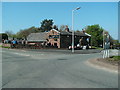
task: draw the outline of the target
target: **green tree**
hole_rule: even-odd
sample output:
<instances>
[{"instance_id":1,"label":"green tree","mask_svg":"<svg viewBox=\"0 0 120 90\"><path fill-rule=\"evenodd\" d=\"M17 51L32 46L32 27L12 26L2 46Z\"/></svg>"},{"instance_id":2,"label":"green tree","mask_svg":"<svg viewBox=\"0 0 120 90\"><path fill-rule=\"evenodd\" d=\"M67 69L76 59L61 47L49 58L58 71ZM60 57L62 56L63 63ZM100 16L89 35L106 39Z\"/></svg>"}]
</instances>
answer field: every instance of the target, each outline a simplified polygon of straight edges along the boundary
<instances>
[{"instance_id":1,"label":"green tree","mask_svg":"<svg viewBox=\"0 0 120 90\"><path fill-rule=\"evenodd\" d=\"M113 48L120 47L120 45L119 40L113 40L113 44L111 44L115 47Z\"/></svg>"},{"instance_id":2,"label":"green tree","mask_svg":"<svg viewBox=\"0 0 120 90\"><path fill-rule=\"evenodd\" d=\"M17 38L16 34L11 31L12 30L8 30L4 32L9 36L7 37L16 38Z\"/></svg>"},{"instance_id":3,"label":"green tree","mask_svg":"<svg viewBox=\"0 0 120 90\"><path fill-rule=\"evenodd\" d=\"M3 38L4 40L7 39L8 39L8 35L5 33L0 33L0 41L1 43Z\"/></svg>"},{"instance_id":4,"label":"green tree","mask_svg":"<svg viewBox=\"0 0 120 90\"><path fill-rule=\"evenodd\" d=\"M39 28L37 28L33 26L27 29L21 30L16 34L17 39L18 38L22 38L26 39L29 34L31 33L35 33L40 32Z\"/></svg>"},{"instance_id":5,"label":"green tree","mask_svg":"<svg viewBox=\"0 0 120 90\"><path fill-rule=\"evenodd\" d=\"M53 21L52 19L48 20L46 19L41 22L40 31L45 32L46 31L50 31L52 29Z\"/></svg>"},{"instance_id":6,"label":"green tree","mask_svg":"<svg viewBox=\"0 0 120 90\"><path fill-rule=\"evenodd\" d=\"M95 25L87 26L85 32L91 35L92 45L93 46L99 47L99 46L103 44L103 31L104 29L97 24Z\"/></svg>"},{"instance_id":7,"label":"green tree","mask_svg":"<svg viewBox=\"0 0 120 90\"><path fill-rule=\"evenodd\" d=\"M56 25L54 25L53 28L54 29L58 30L58 26Z\"/></svg>"}]
</instances>

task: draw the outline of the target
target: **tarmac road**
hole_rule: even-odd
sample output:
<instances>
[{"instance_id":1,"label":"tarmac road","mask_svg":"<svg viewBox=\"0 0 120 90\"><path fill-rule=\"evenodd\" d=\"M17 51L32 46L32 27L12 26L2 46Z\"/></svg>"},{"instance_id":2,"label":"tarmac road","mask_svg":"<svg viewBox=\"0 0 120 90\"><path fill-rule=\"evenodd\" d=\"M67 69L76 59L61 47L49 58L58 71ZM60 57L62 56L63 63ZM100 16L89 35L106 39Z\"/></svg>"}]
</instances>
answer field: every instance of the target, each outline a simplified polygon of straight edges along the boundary
<instances>
[{"instance_id":1,"label":"tarmac road","mask_svg":"<svg viewBox=\"0 0 120 90\"><path fill-rule=\"evenodd\" d=\"M34 51L28 50L30 51L23 50L19 50L3 49L2 52L2 87L5 88L118 88L118 74L105 71L100 69L94 68L84 63L89 59L101 57L102 57L102 54L100 53L79 54L63 53L54 52L48 51Z\"/></svg>"}]
</instances>

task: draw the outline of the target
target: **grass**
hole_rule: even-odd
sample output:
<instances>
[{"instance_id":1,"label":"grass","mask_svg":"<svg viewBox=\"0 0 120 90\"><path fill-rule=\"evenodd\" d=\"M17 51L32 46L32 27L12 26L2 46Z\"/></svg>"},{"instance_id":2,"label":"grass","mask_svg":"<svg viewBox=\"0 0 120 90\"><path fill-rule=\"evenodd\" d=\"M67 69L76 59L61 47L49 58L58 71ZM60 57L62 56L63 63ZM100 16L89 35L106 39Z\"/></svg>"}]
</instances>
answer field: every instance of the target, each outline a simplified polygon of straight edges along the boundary
<instances>
[{"instance_id":1,"label":"grass","mask_svg":"<svg viewBox=\"0 0 120 90\"><path fill-rule=\"evenodd\" d=\"M116 61L120 61L120 56L112 56L111 55L110 60Z\"/></svg>"},{"instance_id":2,"label":"grass","mask_svg":"<svg viewBox=\"0 0 120 90\"><path fill-rule=\"evenodd\" d=\"M92 46L92 48L102 50L103 48Z\"/></svg>"},{"instance_id":3,"label":"grass","mask_svg":"<svg viewBox=\"0 0 120 90\"><path fill-rule=\"evenodd\" d=\"M9 47L0 45L1 48L11 48Z\"/></svg>"},{"instance_id":4,"label":"grass","mask_svg":"<svg viewBox=\"0 0 120 90\"><path fill-rule=\"evenodd\" d=\"M2 47L5 48L11 48L9 47Z\"/></svg>"}]
</instances>

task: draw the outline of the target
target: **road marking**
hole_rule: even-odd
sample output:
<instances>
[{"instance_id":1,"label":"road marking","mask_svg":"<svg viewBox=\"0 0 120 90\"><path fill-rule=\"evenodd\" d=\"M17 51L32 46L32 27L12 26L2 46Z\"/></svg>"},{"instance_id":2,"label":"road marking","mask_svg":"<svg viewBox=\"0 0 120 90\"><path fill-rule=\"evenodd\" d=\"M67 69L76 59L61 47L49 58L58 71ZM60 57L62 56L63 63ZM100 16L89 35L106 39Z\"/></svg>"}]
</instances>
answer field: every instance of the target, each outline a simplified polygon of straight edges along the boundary
<instances>
[{"instance_id":1,"label":"road marking","mask_svg":"<svg viewBox=\"0 0 120 90\"><path fill-rule=\"evenodd\" d=\"M43 55L45 54L41 54L39 55Z\"/></svg>"},{"instance_id":2,"label":"road marking","mask_svg":"<svg viewBox=\"0 0 120 90\"><path fill-rule=\"evenodd\" d=\"M23 56L41 56L39 55L43 56L45 54L36 54L32 55L20 53L12 53L15 54Z\"/></svg>"},{"instance_id":3,"label":"road marking","mask_svg":"<svg viewBox=\"0 0 120 90\"><path fill-rule=\"evenodd\" d=\"M15 54L23 56L29 56L31 55L19 53L12 53Z\"/></svg>"}]
</instances>

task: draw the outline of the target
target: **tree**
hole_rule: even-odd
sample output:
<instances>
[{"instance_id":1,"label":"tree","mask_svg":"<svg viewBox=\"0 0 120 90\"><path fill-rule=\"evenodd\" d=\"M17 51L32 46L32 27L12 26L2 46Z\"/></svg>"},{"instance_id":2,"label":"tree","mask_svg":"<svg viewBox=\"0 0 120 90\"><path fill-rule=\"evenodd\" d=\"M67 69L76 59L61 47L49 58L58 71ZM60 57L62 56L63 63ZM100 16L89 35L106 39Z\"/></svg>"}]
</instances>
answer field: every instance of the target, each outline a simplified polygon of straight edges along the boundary
<instances>
[{"instance_id":1,"label":"tree","mask_svg":"<svg viewBox=\"0 0 120 90\"><path fill-rule=\"evenodd\" d=\"M87 26L85 32L91 35L92 45L93 46L99 47L99 46L103 44L103 31L104 29L97 24L98 25L95 25Z\"/></svg>"},{"instance_id":2,"label":"tree","mask_svg":"<svg viewBox=\"0 0 120 90\"><path fill-rule=\"evenodd\" d=\"M54 29L58 30L58 26L56 25L54 25L53 28Z\"/></svg>"},{"instance_id":3,"label":"tree","mask_svg":"<svg viewBox=\"0 0 120 90\"><path fill-rule=\"evenodd\" d=\"M112 48L116 48L119 47L120 49L120 45L119 40L112 40L112 44L110 44L114 47Z\"/></svg>"},{"instance_id":4,"label":"tree","mask_svg":"<svg viewBox=\"0 0 120 90\"><path fill-rule=\"evenodd\" d=\"M40 31L45 32L46 31L50 31L52 29L53 21L52 19L48 20L46 19L41 22Z\"/></svg>"},{"instance_id":5,"label":"tree","mask_svg":"<svg viewBox=\"0 0 120 90\"><path fill-rule=\"evenodd\" d=\"M30 33L26 30L20 30L17 34L17 38L21 39L23 39L21 38L26 39L29 34Z\"/></svg>"},{"instance_id":6,"label":"tree","mask_svg":"<svg viewBox=\"0 0 120 90\"><path fill-rule=\"evenodd\" d=\"M8 30L4 32L9 36L7 37L12 37L14 33L10 30Z\"/></svg>"},{"instance_id":7,"label":"tree","mask_svg":"<svg viewBox=\"0 0 120 90\"><path fill-rule=\"evenodd\" d=\"M74 31L79 33L82 32L78 30Z\"/></svg>"},{"instance_id":8,"label":"tree","mask_svg":"<svg viewBox=\"0 0 120 90\"><path fill-rule=\"evenodd\" d=\"M66 25L61 25L60 27L60 31L65 31L66 27Z\"/></svg>"},{"instance_id":9,"label":"tree","mask_svg":"<svg viewBox=\"0 0 120 90\"><path fill-rule=\"evenodd\" d=\"M35 33L40 32L39 28L37 28L33 26L27 29L21 30L16 34L17 38L22 38L26 39L29 34L31 33Z\"/></svg>"},{"instance_id":10,"label":"tree","mask_svg":"<svg viewBox=\"0 0 120 90\"><path fill-rule=\"evenodd\" d=\"M8 39L8 35L5 33L1 33L0 36L0 41L1 43L3 38L4 40L7 39Z\"/></svg>"},{"instance_id":11,"label":"tree","mask_svg":"<svg viewBox=\"0 0 120 90\"><path fill-rule=\"evenodd\" d=\"M16 38L17 38L17 35L12 32L11 30L8 30L4 32L9 36L7 37Z\"/></svg>"}]
</instances>

